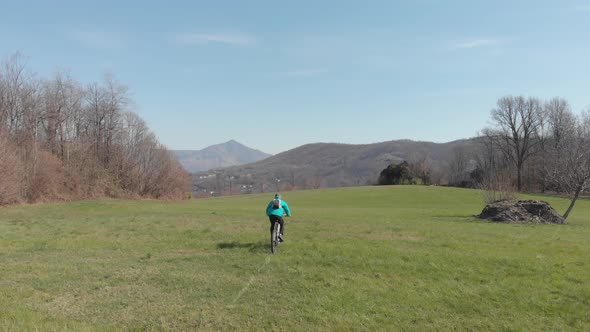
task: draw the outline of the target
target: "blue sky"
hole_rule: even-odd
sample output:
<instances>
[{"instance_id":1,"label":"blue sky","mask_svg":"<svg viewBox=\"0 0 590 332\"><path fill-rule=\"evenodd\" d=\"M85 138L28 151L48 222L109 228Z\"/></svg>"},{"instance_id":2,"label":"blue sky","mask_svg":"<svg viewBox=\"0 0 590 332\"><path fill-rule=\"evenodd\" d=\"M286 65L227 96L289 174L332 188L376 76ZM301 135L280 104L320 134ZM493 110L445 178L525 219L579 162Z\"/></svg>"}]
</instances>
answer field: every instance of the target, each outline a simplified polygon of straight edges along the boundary
<instances>
[{"instance_id":1,"label":"blue sky","mask_svg":"<svg viewBox=\"0 0 590 332\"><path fill-rule=\"evenodd\" d=\"M270 153L277 153L303 144L318 142L369 143L403 138L441 142L474 136L486 124L497 99L506 94L533 95L544 98L560 96L569 100L576 112L590 105L590 0L532 1L423 0L383 1L109 1L0 1L0 56L4 57L18 51L29 57L29 67L41 76L48 77L59 68L67 69L82 82L97 81L108 71L129 87L135 102L134 110L143 117L162 142L172 149L197 149L232 139Z\"/></svg>"}]
</instances>

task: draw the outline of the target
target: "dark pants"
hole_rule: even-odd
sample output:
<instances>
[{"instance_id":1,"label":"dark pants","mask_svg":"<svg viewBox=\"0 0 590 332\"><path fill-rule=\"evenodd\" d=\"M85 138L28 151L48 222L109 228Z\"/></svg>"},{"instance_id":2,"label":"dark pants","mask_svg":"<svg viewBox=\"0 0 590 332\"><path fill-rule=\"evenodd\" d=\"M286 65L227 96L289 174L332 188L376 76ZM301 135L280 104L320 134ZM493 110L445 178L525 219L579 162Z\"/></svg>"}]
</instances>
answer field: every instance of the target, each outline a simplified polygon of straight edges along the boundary
<instances>
[{"instance_id":1,"label":"dark pants","mask_svg":"<svg viewBox=\"0 0 590 332\"><path fill-rule=\"evenodd\" d=\"M283 236L284 236L284 221L282 217L274 215L270 215L269 217L270 223L270 232L272 237L272 233L274 225L277 221L279 223L281 227L280 230L280 235Z\"/></svg>"}]
</instances>

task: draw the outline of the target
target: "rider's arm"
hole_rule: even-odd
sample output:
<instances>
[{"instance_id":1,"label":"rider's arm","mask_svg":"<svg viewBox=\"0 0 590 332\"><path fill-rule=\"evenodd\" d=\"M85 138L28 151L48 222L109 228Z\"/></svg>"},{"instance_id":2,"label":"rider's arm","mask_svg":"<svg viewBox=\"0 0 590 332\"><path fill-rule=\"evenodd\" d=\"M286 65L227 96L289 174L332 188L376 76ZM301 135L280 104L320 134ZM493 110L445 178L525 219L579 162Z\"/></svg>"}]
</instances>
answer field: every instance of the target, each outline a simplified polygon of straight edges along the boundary
<instances>
[{"instance_id":1,"label":"rider's arm","mask_svg":"<svg viewBox=\"0 0 590 332\"><path fill-rule=\"evenodd\" d=\"M282 201L282 203L281 204L287 215L289 217L291 216L291 212L287 203L288 202Z\"/></svg>"},{"instance_id":2,"label":"rider's arm","mask_svg":"<svg viewBox=\"0 0 590 332\"><path fill-rule=\"evenodd\" d=\"M272 201L270 202L269 203L266 209L266 215L269 216L271 215L272 207L273 206L273 202Z\"/></svg>"}]
</instances>

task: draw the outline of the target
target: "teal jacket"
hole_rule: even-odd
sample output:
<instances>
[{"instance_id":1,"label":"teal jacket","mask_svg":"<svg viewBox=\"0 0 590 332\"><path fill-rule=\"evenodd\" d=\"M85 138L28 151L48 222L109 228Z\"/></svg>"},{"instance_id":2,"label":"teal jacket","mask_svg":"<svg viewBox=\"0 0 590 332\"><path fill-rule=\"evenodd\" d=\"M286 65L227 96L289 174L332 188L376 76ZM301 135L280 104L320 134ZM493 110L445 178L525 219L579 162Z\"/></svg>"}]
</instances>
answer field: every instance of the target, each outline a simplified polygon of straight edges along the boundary
<instances>
[{"instance_id":1,"label":"teal jacket","mask_svg":"<svg viewBox=\"0 0 590 332\"><path fill-rule=\"evenodd\" d=\"M266 212L267 216L275 215L281 217L286 213L287 216L291 216L291 212L288 206L287 202L281 199L281 208L276 208L276 210L273 206L273 200L270 201L266 209Z\"/></svg>"}]
</instances>

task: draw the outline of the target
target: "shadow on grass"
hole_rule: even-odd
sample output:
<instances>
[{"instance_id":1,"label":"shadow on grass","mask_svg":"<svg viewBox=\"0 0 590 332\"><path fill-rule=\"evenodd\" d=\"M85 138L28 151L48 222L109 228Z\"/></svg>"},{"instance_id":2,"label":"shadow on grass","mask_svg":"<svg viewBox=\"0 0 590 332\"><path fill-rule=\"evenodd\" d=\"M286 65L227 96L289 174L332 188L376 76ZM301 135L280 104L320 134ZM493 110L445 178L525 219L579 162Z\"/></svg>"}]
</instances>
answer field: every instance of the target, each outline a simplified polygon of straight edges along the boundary
<instances>
[{"instance_id":1,"label":"shadow on grass","mask_svg":"<svg viewBox=\"0 0 590 332\"><path fill-rule=\"evenodd\" d=\"M488 221L484 219L480 219L476 214L468 215L460 214L456 214L458 215L434 215L433 218L442 221L460 222L463 223L475 223L486 222Z\"/></svg>"},{"instance_id":2,"label":"shadow on grass","mask_svg":"<svg viewBox=\"0 0 590 332\"><path fill-rule=\"evenodd\" d=\"M222 242L217 244L217 249L249 249L250 252L262 252L269 251L269 242L261 241L253 243L242 243L235 241L230 242Z\"/></svg>"}]
</instances>

